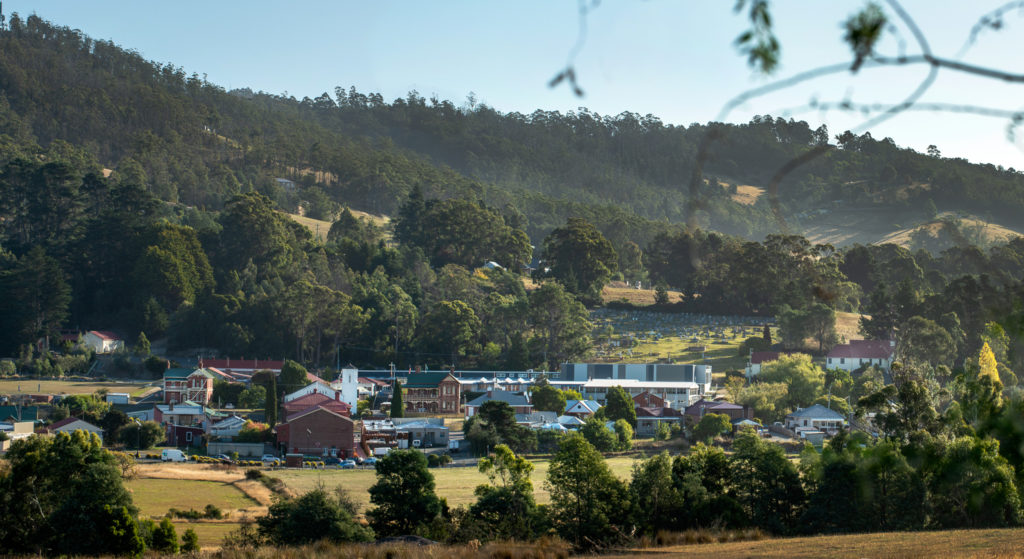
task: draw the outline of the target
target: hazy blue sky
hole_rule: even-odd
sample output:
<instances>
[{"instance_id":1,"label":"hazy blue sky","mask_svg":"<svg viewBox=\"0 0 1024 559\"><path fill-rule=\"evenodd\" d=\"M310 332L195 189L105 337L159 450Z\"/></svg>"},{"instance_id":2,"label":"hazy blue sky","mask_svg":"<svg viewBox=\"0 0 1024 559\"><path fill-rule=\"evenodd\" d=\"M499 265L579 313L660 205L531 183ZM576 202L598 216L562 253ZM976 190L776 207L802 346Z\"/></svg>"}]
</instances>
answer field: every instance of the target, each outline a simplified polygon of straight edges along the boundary
<instances>
[{"instance_id":1,"label":"hazy blue sky","mask_svg":"<svg viewBox=\"0 0 1024 559\"><path fill-rule=\"evenodd\" d=\"M849 60L839 24L863 2L792 0L773 3L773 14L783 49L782 67L772 77L755 76L731 44L747 21L732 11L733 1L605 0L589 15L585 42L575 61L585 96L577 99L567 87L548 88L546 83L564 66L578 34L578 3L574 0L457 1L275 2L186 1L170 2L51 0L40 2L5 0L4 13L33 14L139 51L145 58L181 66L229 89L244 87L303 98L353 85L363 92L381 92L388 101L413 89L462 104L470 91L497 110L529 113L536 109L568 111L583 106L602 114L651 113L672 124L714 120L727 100L745 90L816 66ZM922 150L935 143L944 155L1024 169L1024 139L1007 141L1005 119L917 111L901 115L869 131L877 138L889 136L899 145ZM812 100L893 103L901 101L928 72L922 65L872 70L813 81L745 104L727 115L728 121L745 122L754 114L781 115ZM1003 2L909 1L905 4L939 56L956 58L977 19ZM1014 110L1024 110L1024 84L1012 85L944 71L922 102L963 103ZM1024 17L1017 11L1006 16L1004 30L984 32L961 60L1024 74ZM813 111L787 114L812 125L827 124L833 136L863 123L862 114ZM909 30L899 25L907 53L919 52ZM882 46L883 52L898 54L900 40L889 38Z\"/></svg>"}]
</instances>

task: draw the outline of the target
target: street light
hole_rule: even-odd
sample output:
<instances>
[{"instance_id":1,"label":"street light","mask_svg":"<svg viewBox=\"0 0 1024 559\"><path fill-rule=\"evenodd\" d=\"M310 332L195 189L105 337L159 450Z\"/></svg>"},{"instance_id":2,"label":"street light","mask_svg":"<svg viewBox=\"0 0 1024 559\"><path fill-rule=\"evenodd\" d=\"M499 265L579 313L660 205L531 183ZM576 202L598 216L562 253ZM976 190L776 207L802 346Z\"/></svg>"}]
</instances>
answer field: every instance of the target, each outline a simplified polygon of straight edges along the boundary
<instances>
[{"instance_id":1,"label":"street light","mask_svg":"<svg viewBox=\"0 0 1024 559\"><path fill-rule=\"evenodd\" d=\"M132 422L136 424L137 428L137 447L136 458L140 458L141 442L141 436L142 424L140 420L135 417L131 417Z\"/></svg>"}]
</instances>

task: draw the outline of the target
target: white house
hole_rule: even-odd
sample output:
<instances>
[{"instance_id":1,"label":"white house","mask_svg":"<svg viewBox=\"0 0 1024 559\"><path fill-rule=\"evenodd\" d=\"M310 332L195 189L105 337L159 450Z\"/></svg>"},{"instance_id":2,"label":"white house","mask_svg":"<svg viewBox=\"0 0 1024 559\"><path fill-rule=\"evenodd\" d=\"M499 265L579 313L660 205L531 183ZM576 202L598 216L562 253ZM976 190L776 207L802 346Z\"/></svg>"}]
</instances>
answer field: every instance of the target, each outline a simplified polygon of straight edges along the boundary
<instances>
[{"instance_id":1,"label":"white house","mask_svg":"<svg viewBox=\"0 0 1024 559\"><path fill-rule=\"evenodd\" d=\"M246 424L247 420L238 416L231 416L209 426L207 433L212 437L217 437L230 439L238 435L240 431Z\"/></svg>"},{"instance_id":2,"label":"white house","mask_svg":"<svg viewBox=\"0 0 1024 559\"><path fill-rule=\"evenodd\" d=\"M859 368L873 365L888 372L890 368L895 347L895 342L890 340L852 340L847 344L836 345L828 354L826 360L826 368L838 368L851 371Z\"/></svg>"},{"instance_id":3,"label":"white house","mask_svg":"<svg viewBox=\"0 0 1024 559\"><path fill-rule=\"evenodd\" d=\"M106 354L124 350L125 346L124 341L115 334L108 331L88 331L82 337L82 343L98 354Z\"/></svg>"},{"instance_id":4,"label":"white house","mask_svg":"<svg viewBox=\"0 0 1024 559\"><path fill-rule=\"evenodd\" d=\"M820 404L816 404L807 408L799 409L785 416L785 427L796 432L807 431L820 431L833 434L846 426L847 422L845 416Z\"/></svg>"}]
</instances>

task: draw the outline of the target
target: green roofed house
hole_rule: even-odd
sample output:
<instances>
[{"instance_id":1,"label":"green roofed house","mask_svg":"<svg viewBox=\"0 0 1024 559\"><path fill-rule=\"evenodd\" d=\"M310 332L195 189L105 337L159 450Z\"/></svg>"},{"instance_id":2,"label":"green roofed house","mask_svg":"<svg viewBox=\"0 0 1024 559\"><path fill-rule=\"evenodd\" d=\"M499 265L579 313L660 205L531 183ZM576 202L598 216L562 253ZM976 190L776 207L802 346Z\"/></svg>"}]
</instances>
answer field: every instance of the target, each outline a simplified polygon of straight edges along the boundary
<instances>
[{"instance_id":1,"label":"green roofed house","mask_svg":"<svg viewBox=\"0 0 1024 559\"><path fill-rule=\"evenodd\" d=\"M212 400L213 382L216 376L205 368L196 369L186 368L172 368L166 370L163 375L163 399L165 404L191 402L204 405Z\"/></svg>"},{"instance_id":2,"label":"green roofed house","mask_svg":"<svg viewBox=\"0 0 1024 559\"><path fill-rule=\"evenodd\" d=\"M402 385L407 411L412 411L438 413L461 413L461 388L457 378L449 372L427 372L410 374Z\"/></svg>"}]
</instances>

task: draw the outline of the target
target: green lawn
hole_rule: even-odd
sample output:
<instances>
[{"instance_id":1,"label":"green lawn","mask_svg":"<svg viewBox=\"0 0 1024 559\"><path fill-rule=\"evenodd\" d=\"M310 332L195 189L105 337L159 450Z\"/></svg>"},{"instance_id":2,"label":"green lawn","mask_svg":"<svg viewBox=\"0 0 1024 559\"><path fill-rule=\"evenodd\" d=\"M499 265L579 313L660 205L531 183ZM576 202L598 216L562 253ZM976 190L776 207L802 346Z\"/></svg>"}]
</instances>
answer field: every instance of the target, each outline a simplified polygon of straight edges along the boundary
<instances>
[{"instance_id":1,"label":"green lawn","mask_svg":"<svg viewBox=\"0 0 1024 559\"><path fill-rule=\"evenodd\" d=\"M202 522L174 521L173 523L180 540L185 531L190 528L194 530L197 534L200 546L204 548L219 547L224 539L224 536L240 527L240 523L226 522Z\"/></svg>"},{"instance_id":2,"label":"green lawn","mask_svg":"<svg viewBox=\"0 0 1024 559\"><path fill-rule=\"evenodd\" d=\"M193 509L202 510L209 504L213 504L225 511L259 506L260 505L235 486L221 482L167 479L131 479L125 484L132 493L133 501L143 516L162 517L172 508L183 510Z\"/></svg>"},{"instance_id":3,"label":"green lawn","mask_svg":"<svg viewBox=\"0 0 1024 559\"><path fill-rule=\"evenodd\" d=\"M369 507L369 489L377 480L373 469L357 470L286 470L267 472L268 475L282 479L288 487L300 494L316 488L319 483L329 490L339 487L344 488L364 509ZM488 478L474 467L431 468L434 475L437 494L447 499L449 505L454 506L472 504L476 499L472 492L477 486L488 482ZM535 460L532 478L535 496L538 503L548 503L551 495L543 488L549 465L549 460ZM614 474L623 479L629 479L635 459L631 457L613 457L606 460Z\"/></svg>"}]
</instances>

